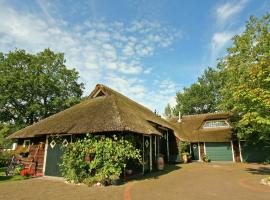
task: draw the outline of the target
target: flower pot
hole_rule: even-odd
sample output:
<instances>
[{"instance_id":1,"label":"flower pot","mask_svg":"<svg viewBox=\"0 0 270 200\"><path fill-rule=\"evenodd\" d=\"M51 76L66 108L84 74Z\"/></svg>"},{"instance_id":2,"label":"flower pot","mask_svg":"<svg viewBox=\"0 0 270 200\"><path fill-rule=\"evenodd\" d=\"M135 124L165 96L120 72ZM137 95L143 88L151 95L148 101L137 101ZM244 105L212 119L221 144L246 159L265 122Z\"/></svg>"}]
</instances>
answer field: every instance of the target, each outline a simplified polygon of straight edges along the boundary
<instances>
[{"instance_id":1,"label":"flower pot","mask_svg":"<svg viewBox=\"0 0 270 200\"><path fill-rule=\"evenodd\" d=\"M157 169L160 170L164 170L165 162L164 164L164 159L161 155L159 158L158 156L157 163Z\"/></svg>"},{"instance_id":2,"label":"flower pot","mask_svg":"<svg viewBox=\"0 0 270 200\"><path fill-rule=\"evenodd\" d=\"M112 185L120 185L122 181L120 180L122 179L113 179L111 182Z\"/></svg>"},{"instance_id":3,"label":"flower pot","mask_svg":"<svg viewBox=\"0 0 270 200\"><path fill-rule=\"evenodd\" d=\"M128 170L130 169L126 170L126 174L129 175L131 175L133 172L133 170Z\"/></svg>"},{"instance_id":4,"label":"flower pot","mask_svg":"<svg viewBox=\"0 0 270 200\"><path fill-rule=\"evenodd\" d=\"M187 154L182 154L182 157L183 163L188 163L188 158Z\"/></svg>"}]
</instances>

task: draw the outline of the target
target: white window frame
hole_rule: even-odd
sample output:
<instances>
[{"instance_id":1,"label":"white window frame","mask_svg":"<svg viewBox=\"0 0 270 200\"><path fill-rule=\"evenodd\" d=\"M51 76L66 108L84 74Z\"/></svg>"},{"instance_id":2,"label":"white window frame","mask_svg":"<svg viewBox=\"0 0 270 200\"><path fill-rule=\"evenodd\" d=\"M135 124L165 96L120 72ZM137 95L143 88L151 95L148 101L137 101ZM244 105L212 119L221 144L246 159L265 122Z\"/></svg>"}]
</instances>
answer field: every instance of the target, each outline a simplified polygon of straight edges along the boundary
<instances>
[{"instance_id":1,"label":"white window frame","mask_svg":"<svg viewBox=\"0 0 270 200\"><path fill-rule=\"evenodd\" d=\"M223 120L221 119L219 120L208 120L203 123L202 128L202 129L206 129L221 128L230 128L231 127L229 123L228 124L227 120ZM217 121L222 121L226 123L228 125L226 126L219 126L205 127L206 123L209 122L219 122Z\"/></svg>"},{"instance_id":2,"label":"white window frame","mask_svg":"<svg viewBox=\"0 0 270 200\"><path fill-rule=\"evenodd\" d=\"M24 140L23 145L23 147L29 147L31 144L29 138L28 140ZM28 145L25 144L28 143Z\"/></svg>"}]
</instances>

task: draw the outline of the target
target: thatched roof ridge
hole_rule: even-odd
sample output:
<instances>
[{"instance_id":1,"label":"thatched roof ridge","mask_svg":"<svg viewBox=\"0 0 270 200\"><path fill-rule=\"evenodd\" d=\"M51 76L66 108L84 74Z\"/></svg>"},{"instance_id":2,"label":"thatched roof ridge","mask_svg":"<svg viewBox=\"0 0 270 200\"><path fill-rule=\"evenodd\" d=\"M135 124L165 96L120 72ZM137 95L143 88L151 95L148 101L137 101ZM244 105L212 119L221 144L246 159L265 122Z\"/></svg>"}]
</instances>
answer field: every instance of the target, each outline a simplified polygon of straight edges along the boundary
<instances>
[{"instance_id":1,"label":"thatched roof ridge","mask_svg":"<svg viewBox=\"0 0 270 200\"><path fill-rule=\"evenodd\" d=\"M80 103L70 108L51 116L12 134L9 138L17 138L34 137L39 135L54 134L71 134L94 133L122 131L129 131L144 134L160 134L160 132L149 122L172 129L172 126L165 120L159 117L149 109L141 105L119 93L104 85L98 84L88 97Z\"/></svg>"},{"instance_id":2,"label":"thatched roof ridge","mask_svg":"<svg viewBox=\"0 0 270 200\"><path fill-rule=\"evenodd\" d=\"M203 114L191 115L183 116L181 120L181 122L177 122L176 118L171 120L171 124L173 125L175 129L174 129L176 133L181 140L193 142L224 142L231 141L232 137L232 127L209 128L203 129L205 128L202 128L204 122L208 120L228 119L231 115L231 113L219 112L221 113L211 113Z\"/></svg>"}]
</instances>

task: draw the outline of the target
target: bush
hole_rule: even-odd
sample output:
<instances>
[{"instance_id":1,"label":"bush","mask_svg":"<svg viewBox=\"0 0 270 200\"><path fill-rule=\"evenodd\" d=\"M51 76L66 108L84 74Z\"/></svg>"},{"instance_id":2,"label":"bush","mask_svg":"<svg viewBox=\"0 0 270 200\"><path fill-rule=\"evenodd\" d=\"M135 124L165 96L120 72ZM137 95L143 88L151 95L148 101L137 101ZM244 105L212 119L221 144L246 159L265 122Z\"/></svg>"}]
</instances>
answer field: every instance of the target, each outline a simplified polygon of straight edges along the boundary
<instances>
[{"instance_id":1,"label":"bush","mask_svg":"<svg viewBox=\"0 0 270 200\"><path fill-rule=\"evenodd\" d=\"M189 152L189 150L190 142L182 141L181 141L179 145L179 150L181 154L184 153Z\"/></svg>"},{"instance_id":2,"label":"bush","mask_svg":"<svg viewBox=\"0 0 270 200\"><path fill-rule=\"evenodd\" d=\"M96 182L100 182L104 180L108 180L110 181L120 176L128 161L132 160L136 161L141 164L140 150L135 148L130 140L126 139L122 137L118 138L115 136L112 138L102 136L98 136L94 137L88 134L86 137L68 145L64 151L64 152L60 166L61 171L66 180L71 182L78 183L83 182L88 185L92 185Z\"/></svg>"},{"instance_id":3,"label":"bush","mask_svg":"<svg viewBox=\"0 0 270 200\"><path fill-rule=\"evenodd\" d=\"M14 151L0 151L0 167L8 167L9 163L10 165L11 160L14 155Z\"/></svg>"}]
</instances>

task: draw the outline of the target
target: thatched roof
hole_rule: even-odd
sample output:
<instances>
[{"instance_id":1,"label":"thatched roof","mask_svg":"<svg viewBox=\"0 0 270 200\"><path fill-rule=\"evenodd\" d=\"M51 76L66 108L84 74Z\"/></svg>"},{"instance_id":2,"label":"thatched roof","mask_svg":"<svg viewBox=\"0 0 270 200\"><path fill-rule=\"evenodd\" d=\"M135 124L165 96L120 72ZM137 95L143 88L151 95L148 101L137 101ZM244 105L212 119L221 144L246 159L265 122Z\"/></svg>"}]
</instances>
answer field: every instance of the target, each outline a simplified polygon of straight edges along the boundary
<instances>
[{"instance_id":1,"label":"thatched roof","mask_svg":"<svg viewBox=\"0 0 270 200\"><path fill-rule=\"evenodd\" d=\"M128 131L143 134L155 134L160 135L160 133L153 125L157 125L172 129L172 126L168 122L157 115L147 108L104 85L98 84L89 97L80 103L70 108L51 116L25 128L16 132L9 136L9 138L17 138L34 137L39 135L54 134L72 134L95 133L122 131Z\"/></svg>"},{"instance_id":2,"label":"thatched roof","mask_svg":"<svg viewBox=\"0 0 270 200\"><path fill-rule=\"evenodd\" d=\"M231 114L229 113L221 112L223 113L209 113L205 114L191 115L183 116L181 122L177 122L176 118L171 121L171 123L174 127L175 132L181 140L193 142L222 142L231 141L232 133L232 127L212 128L202 128L204 122L208 120L228 119L229 118Z\"/></svg>"}]
</instances>

